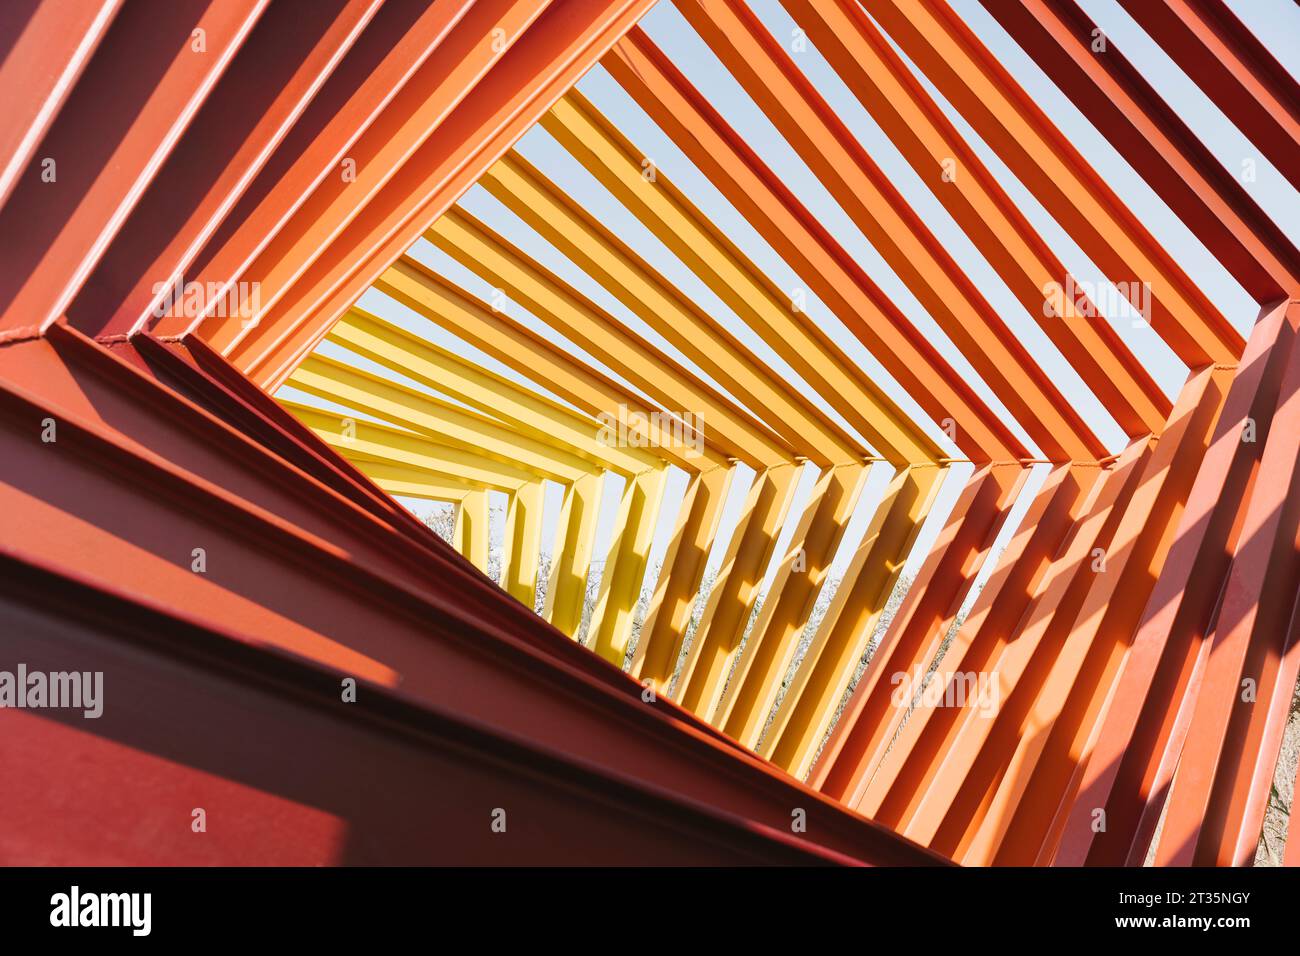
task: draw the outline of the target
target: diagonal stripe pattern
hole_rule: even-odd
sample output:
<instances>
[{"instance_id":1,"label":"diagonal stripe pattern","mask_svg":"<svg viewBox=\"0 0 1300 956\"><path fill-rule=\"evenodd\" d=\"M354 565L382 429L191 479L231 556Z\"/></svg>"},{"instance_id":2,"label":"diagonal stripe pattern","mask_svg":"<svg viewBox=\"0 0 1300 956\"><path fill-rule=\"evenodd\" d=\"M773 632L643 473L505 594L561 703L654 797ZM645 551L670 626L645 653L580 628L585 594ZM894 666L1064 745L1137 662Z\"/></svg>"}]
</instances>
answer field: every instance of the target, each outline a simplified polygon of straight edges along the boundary
<instances>
[{"instance_id":1,"label":"diagonal stripe pattern","mask_svg":"<svg viewBox=\"0 0 1300 956\"><path fill-rule=\"evenodd\" d=\"M474 822L441 853L430 835L407 844L383 810L317 778L300 786L266 762L266 748L373 748L384 786L424 794L431 766L464 781L467 820L505 792L573 835L569 859L522 840L505 858L517 862L619 862L618 856L675 863L818 862L1044 865L1250 865L1255 861L1300 669L1300 259L1292 228L1198 136L1160 83L1070 0L786 0L766 5L735 0L228 0L219 4L31 1L8 10L0 74L13 94L0 111L0 412L3 419L3 616L50 634L51 661L80 647L129 684L180 673L195 691L84 740L13 717L7 740L43 741L66 770L90 752L126 772L167 774L180 787L211 775L240 813L282 799L291 841L256 862L463 861L489 850ZM1292 75L1223 0L1124 0L1125 16L1294 188L1300 92ZM1028 85L1030 66L1095 129L1204 255L1181 254ZM258 729L231 755L172 736L165 709L186 708ZM68 835L72 857L100 862L192 862L181 837L111 855ZM37 824L0 838L17 859L40 857L41 793L13 790ZM1194 263L1210 261L1254 312L1228 314ZM360 679L374 703L339 714L332 685ZM344 850L313 807L361 832ZM254 835L236 833L212 852L236 862ZM114 810L124 828L149 806L140 792ZM585 822L559 796L566 786L601 813ZM410 509L449 516L442 541ZM1153 366L1158 352L1181 384L1170 391ZM1075 283L1077 262L1093 264L1101 282Z\"/></svg>"}]
</instances>

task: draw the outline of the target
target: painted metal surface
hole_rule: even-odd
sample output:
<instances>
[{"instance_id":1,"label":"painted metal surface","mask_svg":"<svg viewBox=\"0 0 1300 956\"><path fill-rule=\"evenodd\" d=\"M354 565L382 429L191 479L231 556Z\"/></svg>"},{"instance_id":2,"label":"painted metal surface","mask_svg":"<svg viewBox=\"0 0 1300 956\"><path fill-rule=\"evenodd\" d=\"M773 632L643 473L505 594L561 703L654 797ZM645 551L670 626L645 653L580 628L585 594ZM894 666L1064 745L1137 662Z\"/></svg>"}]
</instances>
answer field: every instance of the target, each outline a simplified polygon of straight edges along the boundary
<instances>
[{"instance_id":1,"label":"painted metal surface","mask_svg":"<svg viewBox=\"0 0 1300 956\"><path fill-rule=\"evenodd\" d=\"M781 4L1126 438L1112 454L754 10L734 0L678 0L680 14L997 400L992 408L637 22L652 0L356 0L148 4L32 0L0 13L0 325L0 612L5 654L103 667L122 688L172 687L87 733L60 719L4 713L9 807L0 842L13 860L110 863L500 862L1143 864L1247 865L1253 862L1300 665L1300 260L1292 229L1254 201L1121 50L1093 53L1094 24L1073 0L985 0L989 14L1105 136L1261 309L1246 340L948 3L937 0L784 0ZM1300 99L1294 79L1220 0L1135 0L1122 6L1285 177L1299 180ZM1187 370L1171 401L1111 324L1045 309L1066 267L939 101L941 96L1110 280L1150 288L1149 324ZM830 313L813 316L575 83L598 64ZM199 790L242 823L195 857L184 816L171 836L144 844L128 835ZM609 221L513 146L534 126L619 209ZM476 183L582 274L553 268L457 202ZM127 778L140 784L82 827L52 829L73 766L84 790ZM454 837L404 823L445 779L457 780ZM364 799L320 768L341 753L366 754L385 799ZM905 405L850 359L823 323L838 320L910 400ZM392 495L451 504L450 541L441 541ZM645 258L614 223L632 222L676 261L668 270ZM476 292L425 263L426 241L494 294ZM516 806L540 823L493 834L491 813ZM388 299L403 321L357 306L363 293ZM198 727L249 726L231 747ZM361 684L358 704L339 701L340 680Z\"/></svg>"}]
</instances>

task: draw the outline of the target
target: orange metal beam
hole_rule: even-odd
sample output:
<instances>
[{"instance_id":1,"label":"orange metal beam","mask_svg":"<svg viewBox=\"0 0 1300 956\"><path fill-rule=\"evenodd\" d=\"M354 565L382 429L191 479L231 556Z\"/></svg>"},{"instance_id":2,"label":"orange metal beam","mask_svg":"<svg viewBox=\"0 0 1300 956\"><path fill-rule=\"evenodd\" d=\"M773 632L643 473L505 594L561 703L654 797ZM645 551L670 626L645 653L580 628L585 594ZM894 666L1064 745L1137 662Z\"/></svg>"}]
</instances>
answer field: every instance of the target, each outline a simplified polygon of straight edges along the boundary
<instances>
[{"instance_id":1,"label":"orange metal beam","mask_svg":"<svg viewBox=\"0 0 1300 956\"><path fill-rule=\"evenodd\" d=\"M508 49L522 37L547 6L522 0L491 0L474 6L462 17L439 47L439 56L429 58L419 72L401 89L381 116L351 148L352 167L322 180L312 194L242 273L242 282L257 283L261 290L259 309L250 322L210 317L198 328L210 344L242 367L255 368L259 344L286 331L274 318L277 305L318 261L336 261L335 244L343 241L349 227L368 209L392 194L389 184L420 157L422 148L451 117L470 92L488 75ZM500 39L493 43L493 31L499 31Z\"/></svg>"},{"instance_id":2,"label":"orange metal beam","mask_svg":"<svg viewBox=\"0 0 1300 956\"><path fill-rule=\"evenodd\" d=\"M291 0L273 4L255 25L177 143L87 277L84 286L65 309L69 323L89 334L125 334L145 325L154 312L184 314L185 297L175 293L188 282L184 274L193 257L303 117L303 113L371 23L383 0Z\"/></svg>"},{"instance_id":3,"label":"orange metal beam","mask_svg":"<svg viewBox=\"0 0 1300 956\"><path fill-rule=\"evenodd\" d=\"M263 320L259 344L249 343L235 361L260 384L271 387L289 375L295 362L315 345L368 285L447 209L650 7L654 0L566 0L561 6L548 10L506 51L484 81L468 93L438 130L391 179L382 194L364 208L331 245L328 256L317 260Z\"/></svg>"},{"instance_id":4,"label":"orange metal beam","mask_svg":"<svg viewBox=\"0 0 1300 956\"><path fill-rule=\"evenodd\" d=\"M1149 453L1149 441L1134 442L1091 488L1082 515L1052 562L1020 621L1007 634L1007 639L987 668L990 675L996 675L999 703L991 715L986 709L970 706L960 709L957 728L949 732L947 749L940 757L943 765L923 790L891 793L889 805L882 805L881 815L894 821L895 830L919 834L923 842L945 846L954 857L963 852L962 841L968 827L973 831L983 823L985 802L1007 769L1007 756L1019 745L1019 719L1033 702L1032 689L1015 695L1016 688L1033 686L1046 657L1038 648L1057 646L1065 637L1085 598L1117 529L1141 468ZM878 791L867 798L867 804L881 800Z\"/></svg>"},{"instance_id":5,"label":"orange metal beam","mask_svg":"<svg viewBox=\"0 0 1300 956\"><path fill-rule=\"evenodd\" d=\"M1065 539L1085 510L1102 471L1095 465L1054 466L1033 500L1020 525L943 658L941 674L993 675L1001 698L1003 677L996 665L1052 567ZM937 773L943 772L962 723L973 716L961 707L917 707L904 725L868 785L858 808L872 818L889 819L897 826L909 804L930 787Z\"/></svg>"},{"instance_id":6,"label":"orange metal beam","mask_svg":"<svg viewBox=\"0 0 1300 956\"><path fill-rule=\"evenodd\" d=\"M1012 865L1049 862L1065 821L1060 809L1073 795L1075 766L1090 755L1097 725L1111 698L1117 671L1142 614L1158 570L1172 545L1180 516L1218 419L1232 375L1232 369L1208 369L1192 374L1142 474L1104 557L1104 571L1098 574L1045 679L1014 756L983 825L963 860Z\"/></svg>"},{"instance_id":7,"label":"orange metal beam","mask_svg":"<svg viewBox=\"0 0 1300 956\"><path fill-rule=\"evenodd\" d=\"M1294 616L1300 592L1300 346L1293 338L1276 409L1265 436L1259 436L1263 449L1212 634L1207 635L1208 655L1168 803L1156 859L1159 865L1201 865L1244 866L1253 862L1282 735L1288 719L1300 660L1295 638L1300 635L1300 620ZM1291 326L1300 314L1300 303L1290 304Z\"/></svg>"},{"instance_id":8,"label":"orange metal beam","mask_svg":"<svg viewBox=\"0 0 1300 956\"><path fill-rule=\"evenodd\" d=\"M632 30L603 61L610 73L675 141L833 312L937 424L953 423L955 444L974 461L1020 459L1029 452L898 309L754 151L748 147L639 28Z\"/></svg>"},{"instance_id":9,"label":"orange metal beam","mask_svg":"<svg viewBox=\"0 0 1300 956\"><path fill-rule=\"evenodd\" d=\"M995 149L1014 175L1030 190L1112 282L1123 283L1133 308L1142 309L1149 289L1149 324L1189 368L1237 360L1245 341L1037 105L1028 98L1005 69L952 9L933 0L863 0L864 7L988 145Z\"/></svg>"},{"instance_id":10,"label":"orange metal beam","mask_svg":"<svg viewBox=\"0 0 1300 956\"><path fill-rule=\"evenodd\" d=\"M1108 452L1011 332L1007 325L794 63L786 51L746 6L719 1L678 0L677 6L904 283L1047 456L1054 461L1101 458Z\"/></svg>"},{"instance_id":11,"label":"orange metal beam","mask_svg":"<svg viewBox=\"0 0 1300 956\"><path fill-rule=\"evenodd\" d=\"M927 186L972 240L1042 330L1131 438L1155 430L1163 423L1171 407L1167 397L1111 326L1090 316L1085 301L1077 312L1062 316L1045 315L1045 290L1068 281L1066 269L966 140L880 32L859 7L820 0L782 0L787 9ZM945 164L952 164L953 176L944 176Z\"/></svg>"},{"instance_id":12,"label":"orange metal beam","mask_svg":"<svg viewBox=\"0 0 1300 956\"><path fill-rule=\"evenodd\" d=\"M795 383L778 376L729 329L580 205L519 154L512 152L486 174L482 185L621 302L786 441L794 450L823 467L865 458L870 452L823 412Z\"/></svg>"},{"instance_id":13,"label":"orange metal beam","mask_svg":"<svg viewBox=\"0 0 1300 956\"><path fill-rule=\"evenodd\" d=\"M422 68L470 6L471 0L451 0L420 9L415 5L386 3L320 91L260 174L185 268L192 279L207 289L210 283L224 291L238 280L331 174L341 177L348 168L344 160L357 161L351 153L372 126L387 127L403 106L398 94L422 75ZM145 325L158 335L179 335L201 324L211 311L205 308L199 315L148 317Z\"/></svg>"},{"instance_id":14,"label":"orange metal beam","mask_svg":"<svg viewBox=\"0 0 1300 956\"><path fill-rule=\"evenodd\" d=\"M1153 589L1118 678L1114 698L1099 729L1090 761L1080 765L1076 797L1053 862L1059 865L1143 865L1160 817L1187 731L1190 709L1222 591L1244 522L1242 503L1252 499L1261 451L1277 403L1285 356L1300 324L1300 315L1285 302L1261 311L1181 518L1179 530ZM1095 829L1096 810L1105 811L1106 829Z\"/></svg>"},{"instance_id":15,"label":"orange metal beam","mask_svg":"<svg viewBox=\"0 0 1300 956\"><path fill-rule=\"evenodd\" d=\"M858 807L864 790L905 716L905 709L892 704L900 678L927 671L1025 482L1027 469L1021 465L996 464L979 467L968 480L898 611L880 640L810 778L812 785L849 805Z\"/></svg>"},{"instance_id":16,"label":"orange metal beam","mask_svg":"<svg viewBox=\"0 0 1300 956\"><path fill-rule=\"evenodd\" d=\"M900 408L858 370L852 369L837 345L811 322L789 293L781 289L672 182L663 169L655 168L652 182L646 175L646 156L580 93L574 89L542 119L542 125L675 254L709 288L790 367L817 396L871 444L878 454L897 466L916 461L932 461L941 454L933 442L919 433Z\"/></svg>"}]
</instances>

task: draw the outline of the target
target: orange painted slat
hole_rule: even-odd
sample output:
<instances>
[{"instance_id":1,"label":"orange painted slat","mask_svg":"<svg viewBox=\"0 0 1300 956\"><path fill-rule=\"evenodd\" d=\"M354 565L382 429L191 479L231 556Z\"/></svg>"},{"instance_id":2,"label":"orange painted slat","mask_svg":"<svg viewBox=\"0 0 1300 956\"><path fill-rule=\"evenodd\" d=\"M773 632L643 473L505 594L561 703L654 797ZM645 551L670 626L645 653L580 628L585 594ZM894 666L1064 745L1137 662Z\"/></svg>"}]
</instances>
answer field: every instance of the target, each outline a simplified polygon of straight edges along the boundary
<instances>
[{"instance_id":1,"label":"orange painted slat","mask_svg":"<svg viewBox=\"0 0 1300 956\"><path fill-rule=\"evenodd\" d=\"M720 2L682 0L677 6L903 282L1050 460L1102 458L1107 450L1023 347L996 311L798 68L785 50L747 7Z\"/></svg>"},{"instance_id":2,"label":"orange painted slat","mask_svg":"<svg viewBox=\"0 0 1300 956\"><path fill-rule=\"evenodd\" d=\"M808 209L786 188L777 174L738 136L640 29L635 29L602 61L614 77L682 147L684 151L863 344L937 423L953 422L955 444L974 461L1019 459L1029 454L1022 444L873 282Z\"/></svg>"},{"instance_id":3,"label":"orange painted slat","mask_svg":"<svg viewBox=\"0 0 1300 956\"><path fill-rule=\"evenodd\" d=\"M1234 362L1244 346L1244 340L1067 139L950 7L930 0L862 0L865 9L989 145L1113 283L1126 283L1132 305L1141 309L1149 292L1149 323L1186 365L1195 368L1214 362Z\"/></svg>"},{"instance_id":4,"label":"orange painted slat","mask_svg":"<svg viewBox=\"0 0 1300 956\"><path fill-rule=\"evenodd\" d=\"M187 266L189 277L206 288L210 282L224 289L238 279L331 173L342 176L344 159L363 134L381 119L400 91L413 79L469 7L472 0L453 0L432 5L421 11L410 5L385 3L264 168ZM181 334L198 327L209 310L194 316L161 317L149 325L159 335Z\"/></svg>"},{"instance_id":5,"label":"orange painted slat","mask_svg":"<svg viewBox=\"0 0 1300 956\"><path fill-rule=\"evenodd\" d=\"M1059 865L1142 865L1159 819L1187 729L1192 702L1221 593L1242 528L1244 513L1241 505L1252 497L1262 444L1243 440L1254 429L1266 429L1277 401L1287 343L1294 340L1300 317L1284 303L1261 312L1184 510L1172 549L1161 570L1117 681L1114 699L1100 728L1091 758L1078 771L1077 794L1054 859ZM1105 811L1105 830L1095 829L1097 809Z\"/></svg>"},{"instance_id":6,"label":"orange painted slat","mask_svg":"<svg viewBox=\"0 0 1300 956\"><path fill-rule=\"evenodd\" d=\"M815 787L855 807L905 716L905 707L895 706L893 698L901 680L925 673L937 652L1025 481L1027 469L1021 465L997 464L979 467L967 482L903 601L882 637L809 779Z\"/></svg>"},{"instance_id":7,"label":"orange painted slat","mask_svg":"<svg viewBox=\"0 0 1300 956\"><path fill-rule=\"evenodd\" d=\"M499 64L442 125L440 135L429 140L395 176L380 201L369 204L331 248L329 263L319 259L264 321L263 345L245 349L237 363L264 387L276 384L290 373L295 362L308 352L373 280L498 159L649 7L654 0L621 0L613 4L588 0L567 0L562 8L545 13L502 58Z\"/></svg>"},{"instance_id":8,"label":"orange painted slat","mask_svg":"<svg viewBox=\"0 0 1300 956\"><path fill-rule=\"evenodd\" d=\"M1086 297L1075 314L1049 317L1044 306L1049 288L1066 283L1067 269L1014 203L997 179L881 33L858 6L808 0L783 0L784 5L921 179L965 231L1033 319L1130 437L1159 429L1172 405L1114 328L1088 314Z\"/></svg>"}]
</instances>

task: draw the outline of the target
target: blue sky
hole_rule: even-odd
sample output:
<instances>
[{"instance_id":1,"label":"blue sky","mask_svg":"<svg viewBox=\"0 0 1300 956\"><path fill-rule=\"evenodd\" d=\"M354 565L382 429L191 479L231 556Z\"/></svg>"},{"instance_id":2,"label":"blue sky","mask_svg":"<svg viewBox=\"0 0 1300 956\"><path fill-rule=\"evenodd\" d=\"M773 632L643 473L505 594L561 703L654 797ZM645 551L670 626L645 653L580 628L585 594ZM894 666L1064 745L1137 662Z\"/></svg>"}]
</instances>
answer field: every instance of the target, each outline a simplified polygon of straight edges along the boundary
<instances>
[{"instance_id":1,"label":"blue sky","mask_svg":"<svg viewBox=\"0 0 1300 956\"><path fill-rule=\"evenodd\" d=\"M660 0L641 25L799 197L995 411L1005 411L964 358L670 3ZM1128 206L1239 330L1247 334L1258 312L1255 304L1123 159L1123 143L1110 143L1069 103L975 0L951 0L955 8ZM1043 333L812 45L795 55L799 65L1057 385L1113 452L1122 447L1125 437ZM1240 173L1246 160L1254 161L1255 178L1242 184L1287 232L1300 220L1300 195L1112 0L1080 0L1113 45L1132 60L1230 172ZM810 395L812 391L725 305L540 128L533 129L519 142L518 149L780 374ZM578 83L579 89L604 113L755 262L783 289L804 284L598 65ZM472 188L461 204L702 378L700 370L479 187ZM1082 280L1104 282L1104 276L931 86L931 92L1071 273ZM1235 12L1294 73L1300 44L1300 9L1288 0L1229 0ZM848 356L919 422L926 422L918 406L812 294L807 307ZM1165 391L1172 396L1182 385L1186 370L1151 331L1120 318L1114 327ZM373 290L361 299L361 306L512 377L519 377ZM421 239L411 253L477 296L491 298L487 285ZM888 469L877 468L845 539L855 545L888 478ZM755 0L751 5L774 36L788 45L795 26L776 0ZM957 470L933 513L917 550L918 557L938 531L967 471ZM662 554L685 482L679 473L670 483L656 538L656 552ZM605 496L598 545L610 537L618 489L612 481ZM563 341L519 306L508 302L504 310L554 341ZM723 518L724 532L734 524L747 482L738 482ZM558 485L548 493L546 539L550 539L559 502ZM1041 468L1013 516L1013 526L1042 477ZM805 498L816 476L808 469L795 507ZM600 369L603 363L566 342L566 346ZM948 450L956 450L935 426L927 428ZM852 549L845 547L832 570L841 569Z\"/></svg>"}]
</instances>

